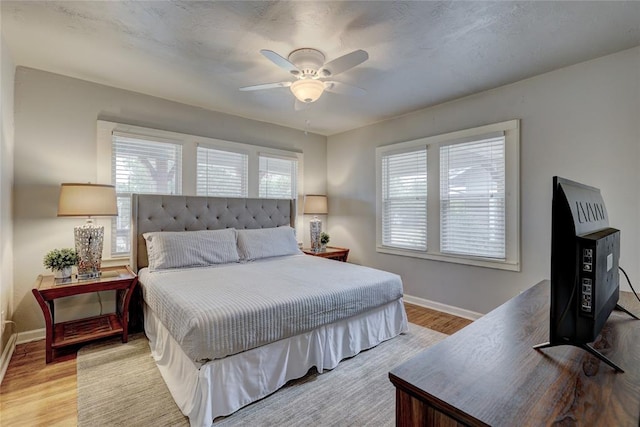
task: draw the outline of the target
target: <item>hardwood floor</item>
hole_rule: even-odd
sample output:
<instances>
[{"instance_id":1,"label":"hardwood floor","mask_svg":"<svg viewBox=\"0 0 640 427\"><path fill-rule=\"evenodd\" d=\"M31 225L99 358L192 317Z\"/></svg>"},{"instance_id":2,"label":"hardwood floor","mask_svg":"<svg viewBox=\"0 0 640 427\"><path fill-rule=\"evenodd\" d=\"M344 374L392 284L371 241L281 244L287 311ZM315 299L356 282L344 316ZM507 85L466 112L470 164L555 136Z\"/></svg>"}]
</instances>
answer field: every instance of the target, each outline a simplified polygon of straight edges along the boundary
<instances>
[{"instance_id":1,"label":"hardwood floor","mask_svg":"<svg viewBox=\"0 0 640 427\"><path fill-rule=\"evenodd\" d=\"M3 381L0 387L0 426L75 426L77 422L77 409L76 362L75 358L65 360L45 365L45 345L44 340L18 345L13 355Z\"/></svg>"},{"instance_id":2,"label":"hardwood floor","mask_svg":"<svg viewBox=\"0 0 640 427\"><path fill-rule=\"evenodd\" d=\"M44 340L18 345L14 353L0 388L0 426L73 426L77 425L77 393L75 352L68 358L46 365ZM409 304L405 304L409 322L448 334L452 334L467 325L472 321L430 309Z\"/></svg>"},{"instance_id":3,"label":"hardwood floor","mask_svg":"<svg viewBox=\"0 0 640 427\"><path fill-rule=\"evenodd\" d=\"M405 303L405 307L409 322L443 333L450 335L470 324L472 321L464 318L415 305L411 304Z\"/></svg>"}]
</instances>

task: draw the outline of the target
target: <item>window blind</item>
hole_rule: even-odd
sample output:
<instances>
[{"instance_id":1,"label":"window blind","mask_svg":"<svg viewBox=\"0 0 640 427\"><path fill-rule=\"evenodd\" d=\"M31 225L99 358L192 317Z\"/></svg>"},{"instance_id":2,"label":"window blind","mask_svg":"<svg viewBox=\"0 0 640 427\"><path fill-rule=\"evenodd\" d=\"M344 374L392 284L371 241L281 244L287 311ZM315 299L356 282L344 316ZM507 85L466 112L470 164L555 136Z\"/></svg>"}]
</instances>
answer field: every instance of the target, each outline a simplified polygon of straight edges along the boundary
<instances>
[{"instance_id":1,"label":"window blind","mask_svg":"<svg viewBox=\"0 0 640 427\"><path fill-rule=\"evenodd\" d=\"M491 258L505 259L506 244L505 207L505 137L501 136L471 142L440 146L440 250L444 253L467 255Z\"/></svg>"},{"instance_id":2,"label":"window blind","mask_svg":"<svg viewBox=\"0 0 640 427\"><path fill-rule=\"evenodd\" d=\"M297 160L272 157L263 155L259 155L259 197L264 198L274 198L293 199L297 197L296 180L297 182Z\"/></svg>"},{"instance_id":3,"label":"window blind","mask_svg":"<svg viewBox=\"0 0 640 427\"><path fill-rule=\"evenodd\" d=\"M201 146L197 146L196 187L196 191L198 196L237 197L248 197L248 154L237 152L220 150Z\"/></svg>"},{"instance_id":4,"label":"window blind","mask_svg":"<svg viewBox=\"0 0 640 427\"><path fill-rule=\"evenodd\" d=\"M382 244L385 246L424 251L427 251L427 151L424 147L418 150L393 154L383 154L381 159L382 177Z\"/></svg>"},{"instance_id":5,"label":"window blind","mask_svg":"<svg viewBox=\"0 0 640 427\"><path fill-rule=\"evenodd\" d=\"M130 252L131 193L181 194L182 160L182 146L177 143L162 142L128 136L121 134L114 134L112 138L112 181L116 188L116 192L119 216L112 219L112 255L122 255Z\"/></svg>"}]
</instances>

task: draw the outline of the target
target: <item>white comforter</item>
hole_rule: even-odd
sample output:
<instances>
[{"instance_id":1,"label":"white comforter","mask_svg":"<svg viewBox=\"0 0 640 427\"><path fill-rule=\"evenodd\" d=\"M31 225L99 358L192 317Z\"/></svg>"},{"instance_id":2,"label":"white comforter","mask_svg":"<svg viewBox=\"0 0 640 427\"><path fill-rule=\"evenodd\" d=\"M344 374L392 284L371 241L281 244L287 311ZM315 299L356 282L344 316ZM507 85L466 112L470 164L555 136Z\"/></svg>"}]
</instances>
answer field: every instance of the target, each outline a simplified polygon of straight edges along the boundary
<instances>
[{"instance_id":1,"label":"white comforter","mask_svg":"<svg viewBox=\"0 0 640 427\"><path fill-rule=\"evenodd\" d=\"M401 298L403 293L401 278L395 274L356 265L305 255L295 255L268 259L242 264L229 264L217 267L151 272L147 269L140 270L139 277L145 301L158 317L191 360L199 362L221 358L299 334L352 316Z\"/></svg>"}]
</instances>

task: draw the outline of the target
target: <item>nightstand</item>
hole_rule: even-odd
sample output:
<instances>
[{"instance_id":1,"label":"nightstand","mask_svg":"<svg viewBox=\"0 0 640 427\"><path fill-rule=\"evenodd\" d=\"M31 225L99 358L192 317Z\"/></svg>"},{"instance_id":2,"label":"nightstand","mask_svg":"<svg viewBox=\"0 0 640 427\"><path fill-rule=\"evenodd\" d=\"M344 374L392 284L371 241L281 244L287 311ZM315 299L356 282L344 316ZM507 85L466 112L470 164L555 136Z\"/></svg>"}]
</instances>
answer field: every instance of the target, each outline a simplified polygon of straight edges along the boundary
<instances>
[{"instance_id":1,"label":"nightstand","mask_svg":"<svg viewBox=\"0 0 640 427\"><path fill-rule=\"evenodd\" d=\"M123 344L128 341L129 302L134 289L137 283L137 275L127 266L101 268L101 277L83 280L74 279L56 279L51 275L40 275L32 292L40 306L43 313L46 326L46 364L54 361L54 351L61 348L87 342L106 337L117 335L121 335ZM59 298L82 294L116 290L116 312L92 317L59 323L55 322L54 300Z\"/></svg>"},{"instance_id":2,"label":"nightstand","mask_svg":"<svg viewBox=\"0 0 640 427\"><path fill-rule=\"evenodd\" d=\"M310 248L303 248L302 250L305 254L310 255L346 262L349 254L349 249L344 248L334 247L327 246L325 250L317 252L315 252Z\"/></svg>"}]
</instances>

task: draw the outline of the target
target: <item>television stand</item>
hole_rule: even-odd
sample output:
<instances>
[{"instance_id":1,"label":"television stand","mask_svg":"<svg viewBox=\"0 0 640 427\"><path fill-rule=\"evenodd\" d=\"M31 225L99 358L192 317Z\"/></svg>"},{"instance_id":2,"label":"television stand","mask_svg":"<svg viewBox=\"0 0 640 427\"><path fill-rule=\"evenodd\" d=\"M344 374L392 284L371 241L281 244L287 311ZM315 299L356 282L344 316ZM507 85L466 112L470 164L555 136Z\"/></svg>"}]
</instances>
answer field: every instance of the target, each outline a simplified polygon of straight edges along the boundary
<instances>
[{"instance_id":1,"label":"television stand","mask_svg":"<svg viewBox=\"0 0 640 427\"><path fill-rule=\"evenodd\" d=\"M391 370L389 376L396 389L396 426L401 427L419 426L448 427L557 426L562 425L640 427L640 322L632 321L628 315L616 310L612 312L594 346L607 348L607 357L626 370L621 376L587 351L569 345L559 346L552 350L536 351L531 347L549 339L550 282L545 281L529 289L437 344L428 348ZM620 304L640 315L640 304L630 292L620 291Z\"/></svg>"},{"instance_id":2,"label":"television stand","mask_svg":"<svg viewBox=\"0 0 640 427\"><path fill-rule=\"evenodd\" d=\"M588 352L592 355L604 362L614 369L617 372L624 373L624 370L622 369L609 359L597 350L588 344L584 343L572 343L568 342L564 343L555 343L547 342L533 346L534 349L539 350L545 348L553 347L563 345L571 345L582 349Z\"/></svg>"},{"instance_id":3,"label":"television stand","mask_svg":"<svg viewBox=\"0 0 640 427\"><path fill-rule=\"evenodd\" d=\"M586 343L560 342L555 343L548 342L532 346L534 349L539 350L545 348L553 347L563 345L571 345L582 349L588 352L594 356L607 364L611 367L617 372L624 373L624 370L622 369L609 359L597 350L591 346ZM640 320L637 316L618 304L616 304L615 309L624 312L635 319Z\"/></svg>"}]
</instances>

